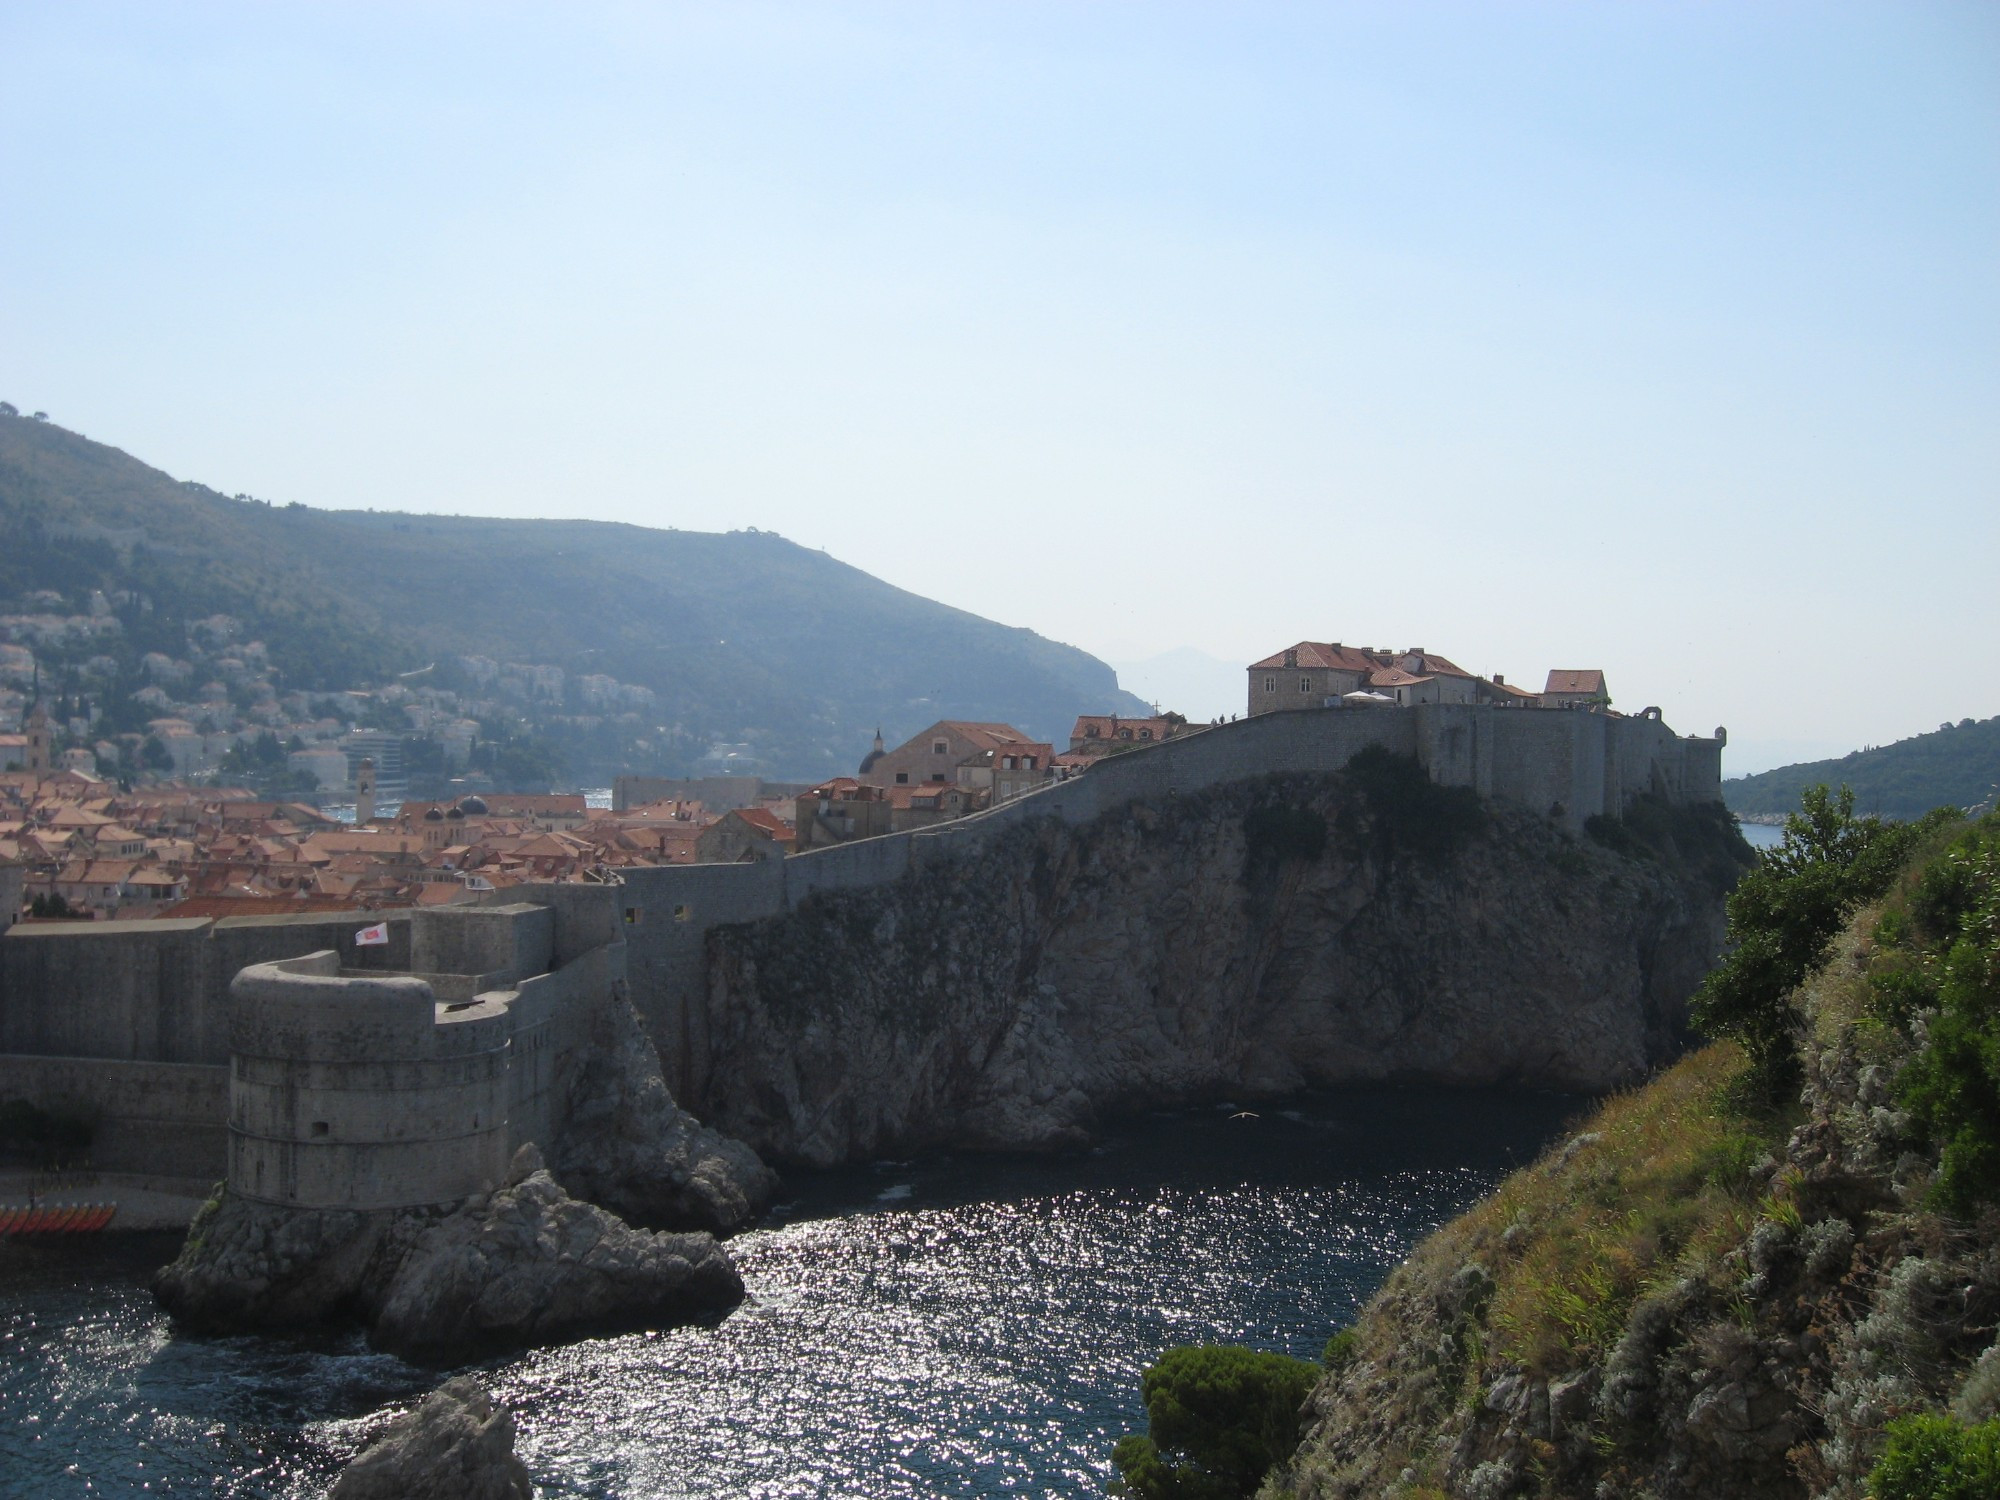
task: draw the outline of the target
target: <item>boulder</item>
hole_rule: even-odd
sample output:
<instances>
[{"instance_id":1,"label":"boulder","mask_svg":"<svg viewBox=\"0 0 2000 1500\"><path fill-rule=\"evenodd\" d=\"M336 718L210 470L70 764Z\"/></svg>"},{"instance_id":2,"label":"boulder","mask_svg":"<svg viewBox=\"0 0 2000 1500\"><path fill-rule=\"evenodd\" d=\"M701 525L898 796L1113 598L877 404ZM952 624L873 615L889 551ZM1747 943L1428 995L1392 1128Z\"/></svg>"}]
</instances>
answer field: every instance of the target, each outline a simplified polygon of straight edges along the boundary
<instances>
[{"instance_id":1,"label":"boulder","mask_svg":"<svg viewBox=\"0 0 2000 1500\"><path fill-rule=\"evenodd\" d=\"M605 1209L571 1198L547 1171L532 1145L518 1152L507 1186L452 1208L355 1213L288 1209L246 1201L225 1191L199 1215L178 1258L154 1277L156 1298L183 1328L206 1333L270 1332L351 1318L367 1325L373 1344L409 1358L450 1363L503 1348L548 1344L598 1333L665 1327L715 1316L743 1300L742 1281L725 1250L707 1232L657 1233L633 1229Z\"/></svg>"},{"instance_id":2,"label":"boulder","mask_svg":"<svg viewBox=\"0 0 2000 1500\"><path fill-rule=\"evenodd\" d=\"M424 1235L400 1265L373 1320L371 1337L378 1346L413 1359L452 1360L498 1348L546 1344L584 1335L663 1327L718 1314L739 1303L745 1293L735 1266L710 1234L636 1231L608 1211L570 1197L537 1160L534 1167L479 1208L454 1214Z\"/></svg>"},{"instance_id":3,"label":"boulder","mask_svg":"<svg viewBox=\"0 0 2000 1500\"><path fill-rule=\"evenodd\" d=\"M533 1500L534 1487L525 1467L513 1453L514 1425L510 1410L495 1406L477 1380L465 1375L446 1382L414 1410L397 1418L350 1462L331 1489L328 1500Z\"/></svg>"}]
</instances>

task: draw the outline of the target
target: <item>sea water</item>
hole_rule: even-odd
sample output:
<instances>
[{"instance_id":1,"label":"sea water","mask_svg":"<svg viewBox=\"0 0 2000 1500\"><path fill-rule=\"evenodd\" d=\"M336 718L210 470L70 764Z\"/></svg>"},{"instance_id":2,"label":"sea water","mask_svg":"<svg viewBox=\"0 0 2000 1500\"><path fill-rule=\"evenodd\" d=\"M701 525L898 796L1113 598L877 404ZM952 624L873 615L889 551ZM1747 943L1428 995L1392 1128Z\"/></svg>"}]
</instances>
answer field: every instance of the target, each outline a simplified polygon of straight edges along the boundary
<instances>
[{"instance_id":1,"label":"sea water","mask_svg":"<svg viewBox=\"0 0 2000 1500\"><path fill-rule=\"evenodd\" d=\"M1557 1134L1586 1101L1552 1094L1369 1088L1265 1104L1138 1117L1114 1125L1094 1151L1065 1157L934 1157L793 1178L767 1224L732 1241L751 1299L715 1325L579 1342L490 1361L476 1369L518 1416L518 1450L545 1495L607 1497L897 1497L1102 1494L1114 1440L1144 1426L1138 1376L1168 1346L1220 1339L1312 1358L1424 1233L1463 1209ZM0 1245L0 1496L317 1496L386 1411L419 1398L443 1376L370 1351L359 1337L199 1339L177 1336L152 1304L145 1277L177 1248L173 1236L105 1236L93 1245Z\"/></svg>"}]
</instances>

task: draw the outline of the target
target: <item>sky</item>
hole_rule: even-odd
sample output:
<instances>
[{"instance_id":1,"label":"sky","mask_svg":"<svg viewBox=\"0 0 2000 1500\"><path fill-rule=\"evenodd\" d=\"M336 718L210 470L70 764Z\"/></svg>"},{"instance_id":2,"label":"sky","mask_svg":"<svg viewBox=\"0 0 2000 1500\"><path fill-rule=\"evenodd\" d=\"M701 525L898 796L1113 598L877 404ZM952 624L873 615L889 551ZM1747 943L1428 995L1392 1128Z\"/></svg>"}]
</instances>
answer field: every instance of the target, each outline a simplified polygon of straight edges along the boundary
<instances>
[{"instance_id":1,"label":"sky","mask_svg":"<svg viewBox=\"0 0 2000 1500\"><path fill-rule=\"evenodd\" d=\"M0 396L183 477L285 503L776 531L918 593L1085 648L1199 718L1238 707L1242 665L1301 639L1426 649L1536 686L1550 667L1603 667L1620 707L1658 706L1684 732L1728 726L1732 775L2000 712L2000 6L1980 3L1094 3L649 5L0 3Z\"/></svg>"}]
</instances>

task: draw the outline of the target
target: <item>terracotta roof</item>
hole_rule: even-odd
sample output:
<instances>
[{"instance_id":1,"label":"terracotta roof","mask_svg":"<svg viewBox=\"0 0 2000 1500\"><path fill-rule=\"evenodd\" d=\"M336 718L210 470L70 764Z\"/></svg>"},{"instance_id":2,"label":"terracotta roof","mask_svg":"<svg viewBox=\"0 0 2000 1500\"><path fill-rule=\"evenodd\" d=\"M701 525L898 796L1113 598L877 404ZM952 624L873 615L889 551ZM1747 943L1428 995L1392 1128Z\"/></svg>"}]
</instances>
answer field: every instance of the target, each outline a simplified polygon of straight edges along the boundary
<instances>
[{"instance_id":1,"label":"terracotta roof","mask_svg":"<svg viewBox=\"0 0 2000 1500\"><path fill-rule=\"evenodd\" d=\"M1336 670L1364 674L1389 663L1392 653L1371 653L1365 648L1348 647L1341 643L1318 643L1303 641L1292 647L1252 664L1250 670L1284 668L1289 665L1305 669ZM1287 657L1296 653L1296 659L1288 664Z\"/></svg>"},{"instance_id":2,"label":"terracotta roof","mask_svg":"<svg viewBox=\"0 0 2000 1500\"><path fill-rule=\"evenodd\" d=\"M777 814L761 808L737 808L736 816L769 838L791 838L792 826Z\"/></svg>"},{"instance_id":3,"label":"terracotta roof","mask_svg":"<svg viewBox=\"0 0 2000 1500\"><path fill-rule=\"evenodd\" d=\"M1599 669L1582 669L1578 670L1550 670L1543 693L1550 694L1600 694L1604 692L1604 673Z\"/></svg>"}]
</instances>

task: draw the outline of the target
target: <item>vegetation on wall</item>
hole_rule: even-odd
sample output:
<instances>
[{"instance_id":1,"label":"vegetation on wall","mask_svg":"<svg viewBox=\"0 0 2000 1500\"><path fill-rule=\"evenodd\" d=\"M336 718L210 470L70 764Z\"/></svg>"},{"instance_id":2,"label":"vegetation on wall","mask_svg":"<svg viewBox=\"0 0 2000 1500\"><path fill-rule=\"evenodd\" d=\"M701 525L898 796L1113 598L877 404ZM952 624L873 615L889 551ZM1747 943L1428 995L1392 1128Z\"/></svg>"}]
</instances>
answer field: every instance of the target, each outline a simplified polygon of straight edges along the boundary
<instances>
[{"instance_id":1,"label":"vegetation on wall","mask_svg":"<svg viewBox=\"0 0 2000 1500\"><path fill-rule=\"evenodd\" d=\"M1360 792L1367 814L1368 832L1383 855L1406 852L1433 859L1446 858L1477 837L1486 825L1486 810L1477 793L1470 787L1437 785L1414 757L1399 755L1377 746L1370 746L1353 755L1343 773ZM1349 818L1346 831L1358 832Z\"/></svg>"},{"instance_id":2,"label":"vegetation on wall","mask_svg":"<svg viewBox=\"0 0 2000 1500\"><path fill-rule=\"evenodd\" d=\"M1743 837L1733 814L1720 803L1684 805L1671 803L1657 794L1647 793L1631 800L1620 817L1594 815L1586 821L1585 832L1596 843L1631 858L1654 860L1696 875L1719 894L1727 894L1757 861L1756 853Z\"/></svg>"}]
</instances>

